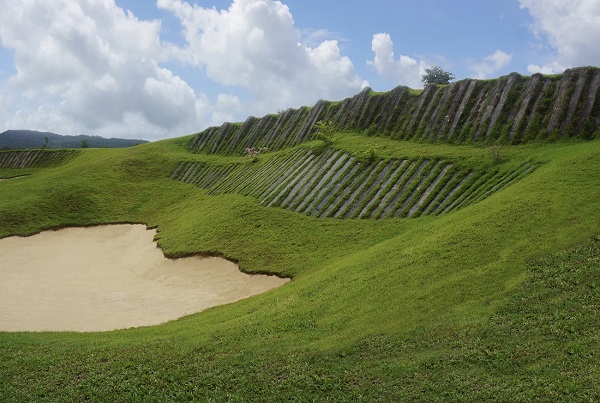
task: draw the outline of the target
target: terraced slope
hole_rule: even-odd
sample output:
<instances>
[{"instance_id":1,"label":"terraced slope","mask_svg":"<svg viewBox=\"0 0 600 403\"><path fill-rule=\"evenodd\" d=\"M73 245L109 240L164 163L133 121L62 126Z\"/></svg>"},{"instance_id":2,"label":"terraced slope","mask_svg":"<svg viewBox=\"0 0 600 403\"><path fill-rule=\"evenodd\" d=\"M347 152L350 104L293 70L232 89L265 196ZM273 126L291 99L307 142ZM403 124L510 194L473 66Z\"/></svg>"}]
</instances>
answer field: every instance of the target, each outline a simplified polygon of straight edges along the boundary
<instances>
[{"instance_id":1,"label":"terraced slope","mask_svg":"<svg viewBox=\"0 0 600 403\"><path fill-rule=\"evenodd\" d=\"M242 124L226 123L219 127L211 127L197 134L189 144L189 150L196 152L228 154L242 154L246 147L262 146L274 150L297 145L314 137L315 122L329 120L340 130L364 131L371 136L383 136L395 139L456 143L486 143L497 141L507 144L523 143L528 141L569 137L587 139L597 138L600 129L600 69L592 67L569 69L563 75L545 76L537 74L527 78L515 73L493 80L464 80L445 86L428 86L418 94L406 87L398 87L387 93L377 94L367 88L357 95L339 102L320 101L312 108L289 109L283 113L260 118L250 117Z\"/></svg>"},{"instance_id":2,"label":"terraced slope","mask_svg":"<svg viewBox=\"0 0 600 403\"><path fill-rule=\"evenodd\" d=\"M459 168L450 161L429 159L411 160L392 159L375 161L369 164L359 161L349 154L339 150L329 150L318 156L308 149L300 149L289 155L279 155L261 164L234 164L219 166L196 162L181 162L171 174L171 178L206 189L212 195L235 193L256 198L260 204L269 207L280 207L316 217L357 218L416 217L426 214L436 215L455 210L479 201L504 188L531 172L536 167L528 162L512 171L475 171Z\"/></svg>"},{"instance_id":3,"label":"terraced slope","mask_svg":"<svg viewBox=\"0 0 600 403\"><path fill-rule=\"evenodd\" d=\"M14 169L33 168L39 168L57 166L62 164L78 155L79 151L75 150L61 150L57 151L45 150L19 150L17 151L0 151L0 168L10 168Z\"/></svg>"}]
</instances>

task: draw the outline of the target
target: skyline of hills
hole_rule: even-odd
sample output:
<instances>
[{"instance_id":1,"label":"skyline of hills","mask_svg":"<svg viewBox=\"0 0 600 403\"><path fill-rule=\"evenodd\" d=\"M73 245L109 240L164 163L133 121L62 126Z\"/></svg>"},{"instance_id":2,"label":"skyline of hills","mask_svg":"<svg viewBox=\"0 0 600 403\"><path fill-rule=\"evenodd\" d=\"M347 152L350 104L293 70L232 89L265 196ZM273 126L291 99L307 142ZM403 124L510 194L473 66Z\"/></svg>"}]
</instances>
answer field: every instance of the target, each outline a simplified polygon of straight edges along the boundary
<instances>
[{"instance_id":1,"label":"skyline of hills","mask_svg":"<svg viewBox=\"0 0 600 403\"><path fill-rule=\"evenodd\" d=\"M106 138L99 136L82 134L73 136L32 130L8 130L0 133L0 149L20 149L43 148L55 149L60 148L118 148L129 147L140 144L146 143L149 141L138 139Z\"/></svg>"}]
</instances>

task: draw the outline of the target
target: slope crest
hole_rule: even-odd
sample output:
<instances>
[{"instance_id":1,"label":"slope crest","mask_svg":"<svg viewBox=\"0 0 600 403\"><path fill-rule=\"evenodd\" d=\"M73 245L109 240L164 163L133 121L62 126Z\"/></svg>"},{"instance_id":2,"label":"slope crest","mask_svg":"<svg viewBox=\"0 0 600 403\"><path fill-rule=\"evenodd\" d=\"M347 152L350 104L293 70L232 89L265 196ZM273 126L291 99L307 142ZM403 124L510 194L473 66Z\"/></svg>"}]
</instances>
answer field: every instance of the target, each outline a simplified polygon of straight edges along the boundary
<instances>
[{"instance_id":1,"label":"slope crest","mask_svg":"<svg viewBox=\"0 0 600 403\"><path fill-rule=\"evenodd\" d=\"M338 130L360 132L370 136L382 136L394 139L458 144L499 142L505 144L519 144L534 140L553 140L561 138L592 139L598 137L600 126L600 69L595 67L569 69L559 76L544 76L540 74L525 77L515 73L492 80L480 80L468 79L445 86L430 85L418 93L406 87L398 87L387 93L375 93L368 88L356 95L340 102L320 101L312 108L304 107L258 118L250 116L243 124L226 123L219 127L211 127L195 135L188 147L193 152L241 155L247 147L265 147L276 150L294 146L315 138L314 125L320 121L330 121Z\"/></svg>"}]
</instances>

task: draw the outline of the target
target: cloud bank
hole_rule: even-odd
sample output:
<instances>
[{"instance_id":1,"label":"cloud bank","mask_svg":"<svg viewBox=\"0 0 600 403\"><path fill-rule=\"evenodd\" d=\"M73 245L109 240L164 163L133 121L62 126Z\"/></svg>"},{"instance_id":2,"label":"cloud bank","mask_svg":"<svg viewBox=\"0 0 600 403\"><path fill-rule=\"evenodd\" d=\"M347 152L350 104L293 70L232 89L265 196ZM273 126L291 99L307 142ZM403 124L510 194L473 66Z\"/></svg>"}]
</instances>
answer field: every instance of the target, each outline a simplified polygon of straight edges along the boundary
<instances>
[{"instance_id":1,"label":"cloud bank","mask_svg":"<svg viewBox=\"0 0 600 403\"><path fill-rule=\"evenodd\" d=\"M378 33L373 36L372 41L372 50L375 54L374 59L368 62L369 65L373 66L379 75L391 81L396 85L404 85L413 88L423 88L421 80L426 68L429 67L424 61L418 61L406 55L400 55L398 59L395 58L394 47L390 34L386 33Z\"/></svg>"},{"instance_id":2,"label":"cloud bank","mask_svg":"<svg viewBox=\"0 0 600 403\"><path fill-rule=\"evenodd\" d=\"M13 50L16 72L8 79L6 91L9 104L18 106L19 111L7 120L6 126L13 128L31 128L56 131L69 134L84 132L111 136L150 137L173 130L187 129L186 124L200 119L206 102L187 84L169 70L158 66L167 57L159 37L161 25L159 21L140 21L134 15L119 8L110 0L86 0L75 2L68 0L56 0L52 2L38 1L19 2L4 9L0 17L0 39L3 46Z\"/></svg>"},{"instance_id":3,"label":"cloud bank","mask_svg":"<svg viewBox=\"0 0 600 403\"><path fill-rule=\"evenodd\" d=\"M258 116L285 108L313 104L319 99L338 100L355 94L368 85L344 51L353 45L338 42L342 35L319 27L299 29L288 7L278 0L234 0L224 9L202 6L205 2L187 0L157 0L148 4L162 20L143 20L117 5L114 0L28 0L8 2L0 15L0 129L33 129L69 134L83 133L114 137L155 139L185 135L225 121L240 121L250 114ZM599 64L600 48L596 43L600 35L600 2L596 0L519 0L520 7L528 11L533 21L530 30L536 35L538 47L550 55L530 62L528 72L556 73L573 66ZM367 32L365 40L371 38L372 58L367 63L371 68L365 74L387 80L390 84L421 88L424 69L438 63L395 52L391 34ZM476 78L489 78L513 63L521 55L514 49L499 50L466 63L449 60L448 64L470 70ZM445 56L432 55L432 60L444 60ZM462 79L467 73L463 71L457 74ZM422 52L428 55L426 43Z\"/></svg>"},{"instance_id":4,"label":"cloud bank","mask_svg":"<svg viewBox=\"0 0 600 403\"><path fill-rule=\"evenodd\" d=\"M186 45L175 50L177 59L195 68L204 68L209 78L220 84L247 89L254 100L254 113L269 113L280 107L296 106L315 103L319 98L336 99L355 94L368 84L356 74L351 59L342 55L337 40L325 40L313 46L302 42L302 37L287 6L278 1L262 0L235 0L227 10L219 10L193 5L181 0L157 0L158 7L174 14L181 22Z\"/></svg>"},{"instance_id":5,"label":"cloud bank","mask_svg":"<svg viewBox=\"0 0 600 403\"><path fill-rule=\"evenodd\" d=\"M150 139L187 134L227 119L243 119L248 113L263 114L284 107L315 103L320 98L337 99L352 95L368 84L355 73L351 60L342 54L336 40L325 40L313 46L304 44L287 6L272 0L235 0L226 11L202 7L177 0L158 0L157 7L173 14L182 23L184 46L161 41L162 24L159 20L144 21L117 6L113 0L52 1L32 0L5 7L0 15L0 44L11 51L14 59L14 70L3 84L0 115L5 124L0 129L21 128L55 131L64 134L93 134L106 136L137 137ZM222 91L210 101L203 88L195 89L170 67L184 62L199 77L222 86ZM235 93L240 88L248 92L250 98L243 103Z\"/></svg>"},{"instance_id":6,"label":"cloud bank","mask_svg":"<svg viewBox=\"0 0 600 403\"><path fill-rule=\"evenodd\" d=\"M475 74L474 78L479 79L484 79L488 78L493 74L497 72L506 66L510 63L512 59L512 55L505 52L501 50L496 50L495 52L487 56L485 56L481 62L470 63L469 67Z\"/></svg>"},{"instance_id":7,"label":"cloud bank","mask_svg":"<svg viewBox=\"0 0 600 403\"><path fill-rule=\"evenodd\" d=\"M520 0L520 7L528 10L534 21L530 29L543 41L547 41L555 54L541 65L531 64L527 67L529 72L558 73L569 67L588 65L597 65L600 60L600 47L597 40L600 36L600 2L596 0Z\"/></svg>"}]
</instances>

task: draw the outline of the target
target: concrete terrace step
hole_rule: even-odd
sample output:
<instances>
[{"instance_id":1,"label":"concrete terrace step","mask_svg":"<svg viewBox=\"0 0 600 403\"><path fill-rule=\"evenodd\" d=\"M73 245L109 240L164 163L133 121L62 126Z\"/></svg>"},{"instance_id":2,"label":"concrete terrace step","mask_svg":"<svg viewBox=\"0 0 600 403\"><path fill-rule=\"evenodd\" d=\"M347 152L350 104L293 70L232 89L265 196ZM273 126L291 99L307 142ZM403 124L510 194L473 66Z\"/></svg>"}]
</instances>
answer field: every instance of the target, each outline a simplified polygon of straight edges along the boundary
<instances>
[{"instance_id":1,"label":"concrete terrace step","mask_svg":"<svg viewBox=\"0 0 600 403\"><path fill-rule=\"evenodd\" d=\"M169 178L205 189L211 195L235 193L256 198L262 206L286 208L303 214L324 218L329 217L353 219L381 219L391 217L418 217L423 215L447 213L480 201L501 190L533 171L535 165L526 163L510 171L475 171L458 168L447 160L380 160L369 164L356 159L349 154L341 151L328 150L317 156L307 149L300 149L290 154L274 157L263 162L230 164L222 166L193 162L181 162L174 169Z\"/></svg>"}]
</instances>

